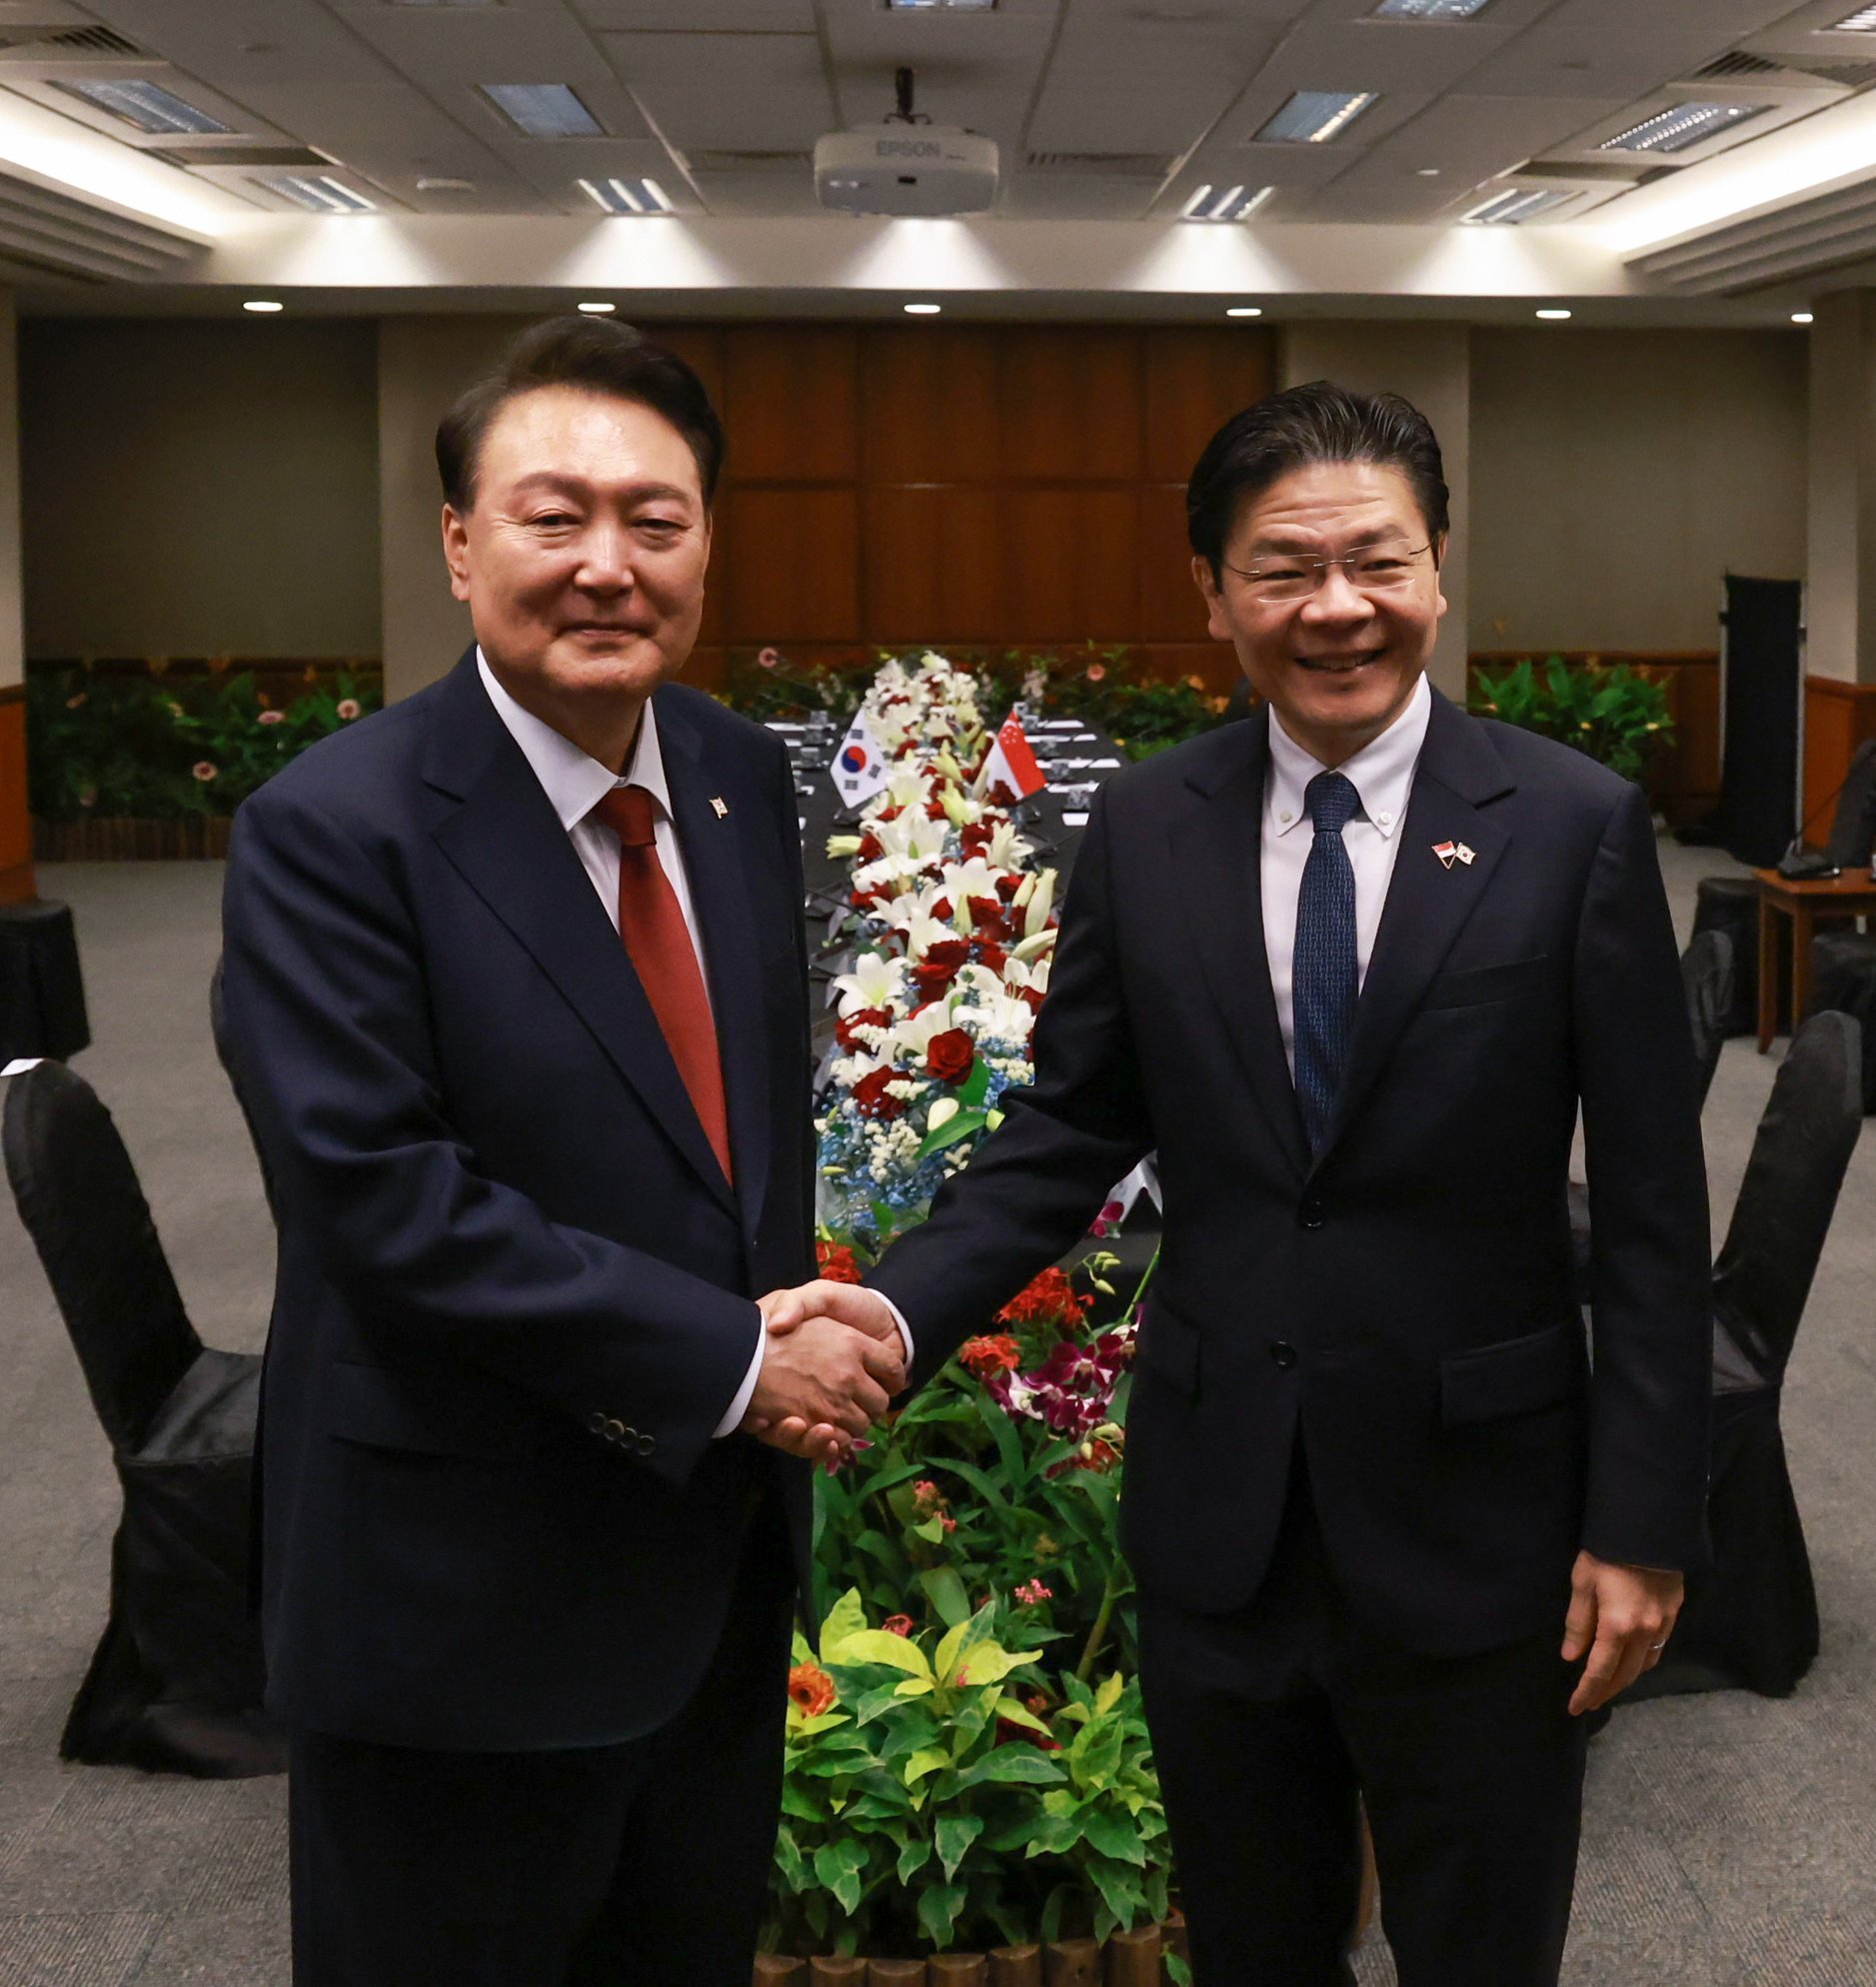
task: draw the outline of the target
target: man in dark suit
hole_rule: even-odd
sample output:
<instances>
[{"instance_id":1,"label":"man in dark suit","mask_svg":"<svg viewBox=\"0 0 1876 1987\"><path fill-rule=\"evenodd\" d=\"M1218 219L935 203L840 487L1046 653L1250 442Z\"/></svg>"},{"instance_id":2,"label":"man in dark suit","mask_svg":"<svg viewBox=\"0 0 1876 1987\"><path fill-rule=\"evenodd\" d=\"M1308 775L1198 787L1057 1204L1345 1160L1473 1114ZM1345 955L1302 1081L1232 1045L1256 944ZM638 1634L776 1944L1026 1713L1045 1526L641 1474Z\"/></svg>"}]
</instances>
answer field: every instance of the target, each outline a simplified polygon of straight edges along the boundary
<instances>
[{"instance_id":1,"label":"man in dark suit","mask_svg":"<svg viewBox=\"0 0 1876 1987\"><path fill-rule=\"evenodd\" d=\"M1648 807L1638 790L1556 743L1463 715L1423 681L1439 618L1448 503L1435 437L1413 408L1318 383L1279 395L1231 420L1202 454L1187 492L1194 572L1211 621L1263 702L1255 714L1126 772L1101 793L1071 880L1028 1091L1004 1098L1007 1120L860 1292L818 1283L772 1315L772 1331L818 1312L911 1325L917 1381L1035 1270L1077 1242L1111 1183L1154 1148L1164 1197L1163 1257L1140 1330L1127 1422L1122 1536L1138 1579L1142 1681L1200 1987L1323 1987L1352 1979L1344 1953L1359 1877L1356 1798L1364 1798L1402 1987L1535 1987L1556 1981L1574 1878L1586 1713L1659 1658L1702 1534L1710 1348L1707 1215L1691 1050ZM1572 1298L1565 1176L1580 1105L1594 1214L1593 1368Z\"/></svg>"},{"instance_id":2,"label":"man in dark suit","mask_svg":"<svg viewBox=\"0 0 1876 1987\"><path fill-rule=\"evenodd\" d=\"M812 1269L813 1148L797 804L781 744L704 696L669 683L697 639L723 434L694 373L626 328L578 318L539 326L446 417L438 436L446 559L478 644L441 683L308 753L248 802L237 820L226 887L225 1032L278 1208L280 1264L262 1405L263 1610L271 1706L291 1727L295 1979L325 1987L545 1987L565 1981L747 1987L778 1805L791 1596L808 1563L809 1463L742 1431L789 1417L857 1434L903 1375L900 1348L830 1322L802 1344L766 1339L755 1296Z\"/></svg>"}]
</instances>

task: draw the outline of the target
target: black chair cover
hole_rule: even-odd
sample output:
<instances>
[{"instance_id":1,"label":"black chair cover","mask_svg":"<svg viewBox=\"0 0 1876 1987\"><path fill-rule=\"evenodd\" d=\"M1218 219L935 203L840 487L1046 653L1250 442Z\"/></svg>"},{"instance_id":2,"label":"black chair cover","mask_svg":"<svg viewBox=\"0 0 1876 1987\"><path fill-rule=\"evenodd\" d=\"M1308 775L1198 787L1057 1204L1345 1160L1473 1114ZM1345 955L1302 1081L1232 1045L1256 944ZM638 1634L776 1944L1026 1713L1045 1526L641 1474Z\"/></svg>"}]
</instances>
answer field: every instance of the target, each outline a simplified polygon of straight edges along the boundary
<instances>
[{"instance_id":1,"label":"black chair cover","mask_svg":"<svg viewBox=\"0 0 1876 1987\"><path fill-rule=\"evenodd\" d=\"M1862 1038L1861 1094L1865 1114L1876 1113L1876 934L1844 930L1818 934L1813 947L1813 994L1810 1011L1816 1013L1834 1009L1849 1014L1859 1021Z\"/></svg>"},{"instance_id":2,"label":"black chair cover","mask_svg":"<svg viewBox=\"0 0 1876 1987\"><path fill-rule=\"evenodd\" d=\"M205 1349L189 1322L131 1163L110 1115L82 1077L49 1060L9 1080L0 1143L21 1217L39 1252L112 1447L125 1507L113 1547L109 1618L60 1742L63 1757L217 1777L238 1777L284 1770L285 1744L261 1711L262 1662L257 1623L249 1606L250 1492L261 1364L256 1356Z\"/></svg>"},{"instance_id":3,"label":"black chair cover","mask_svg":"<svg viewBox=\"0 0 1876 1987\"><path fill-rule=\"evenodd\" d=\"M1727 937L1736 966L1732 995L1725 1017L1725 1031L1730 1036L1753 1033L1757 1025L1756 971L1745 970L1757 961L1759 930L1758 886L1752 878L1714 877L1701 880L1697 886L1694 931L1695 939L1712 932Z\"/></svg>"},{"instance_id":4,"label":"black chair cover","mask_svg":"<svg viewBox=\"0 0 1876 1987\"><path fill-rule=\"evenodd\" d=\"M1686 1603L1668 1653L1620 1701L1725 1687L1744 1687L1772 1697L1792 1692L1816 1656L1819 1631L1815 1591L1778 1422L1782 1381L1861 1120L1859 1029L1848 1015L1827 1011L1803 1023L1774 1082L1714 1274L1715 1332L1713 1455L1709 1512L1711 1561L1688 1574Z\"/></svg>"},{"instance_id":5,"label":"black chair cover","mask_svg":"<svg viewBox=\"0 0 1876 1987\"><path fill-rule=\"evenodd\" d=\"M90 1040L82 975L72 912L62 903L40 900L0 908L0 1062L31 1056L67 1058L85 1048Z\"/></svg>"}]
</instances>

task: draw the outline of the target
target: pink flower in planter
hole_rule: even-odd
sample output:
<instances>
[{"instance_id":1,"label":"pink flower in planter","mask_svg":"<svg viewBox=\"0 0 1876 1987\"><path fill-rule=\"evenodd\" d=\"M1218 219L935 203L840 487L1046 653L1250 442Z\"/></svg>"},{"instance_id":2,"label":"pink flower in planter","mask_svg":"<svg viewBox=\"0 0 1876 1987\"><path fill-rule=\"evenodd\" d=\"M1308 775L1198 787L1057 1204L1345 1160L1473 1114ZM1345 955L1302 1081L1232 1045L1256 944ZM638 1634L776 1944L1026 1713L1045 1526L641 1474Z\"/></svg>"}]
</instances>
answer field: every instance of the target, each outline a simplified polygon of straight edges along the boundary
<instances>
[{"instance_id":1,"label":"pink flower in planter","mask_svg":"<svg viewBox=\"0 0 1876 1987\"><path fill-rule=\"evenodd\" d=\"M66 709L71 710L76 710L84 706L88 700L88 693L80 692L66 700Z\"/></svg>"},{"instance_id":2,"label":"pink flower in planter","mask_svg":"<svg viewBox=\"0 0 1876 1987\"><path fill-rule=\"evenodd\" d=\"M762 648L757 657L758 665L766 670L773 671L781 667L783 659L779 651L772 646Z\"/></svg>"},{"instance_id":3,"label":"pink flower in planter","mask_svg":"<svg viewBox=\"0 0 1876 1987\"><path fill-rule=\"evenodd\" d=\"M362 708L356 699L346 698L339 701L336 707L336 714L342 722L351 722L362 715Z\"/></svg>"},{"instance_id":4,"label":"pink flower in planter","mask_svg":"<svg viewBox=\"0 0 1876 1987\"><path fill-rule=\"evenodd\" d=\"M904 1638L909 1638L913 1634L915 1626L913 1618L908 1614L900 1613L889 1617L881 1624L885 1632Z\"/></svg>"},{"instance_id":5,"label":"pink flower in planter","mask_svg":"<svg viewBox=\"0 0 1876 1987\"><path fill-rule=\"evenodd\" d=\"M192 776L198 783L207 784L213 782L218 776L218 768L212 763L205 760L195 764L192 769Z\"/></svg>"},{"instance_id":6,"label":"pink flower in planter","mask_svg":"<svg viewBox=\"0 0 1876 1987\"><path fill-rule=\"evenodd\" d=\"M266 709L259 712L258 721L262 726L276 726L284 722L285 714L277 710Z\"/></svg>"},{"instance_id":7,"label":"pink flower in planter","mask_svg":"<svg viewBox=\"0 0 1876 1987\"><path fill-rule=\"evenodd\" d=\"M1052 1590L1037 1578L1014 1588L1014 1596L1018 1603L1026 1607L1033 1607L1053 1597Z\"/></svg>"},{"instance_id":8,"label":"pink flower in planter","mask_svg":"<svg viewBox=\"0 0 1876 1987\"><path fill-rule=\"evenodd\" d=\"M90 809L96 806L98 795L96 787L88 784L80 788L77 798L79 806L84 809Z\"/></svg>"}]
</instances>

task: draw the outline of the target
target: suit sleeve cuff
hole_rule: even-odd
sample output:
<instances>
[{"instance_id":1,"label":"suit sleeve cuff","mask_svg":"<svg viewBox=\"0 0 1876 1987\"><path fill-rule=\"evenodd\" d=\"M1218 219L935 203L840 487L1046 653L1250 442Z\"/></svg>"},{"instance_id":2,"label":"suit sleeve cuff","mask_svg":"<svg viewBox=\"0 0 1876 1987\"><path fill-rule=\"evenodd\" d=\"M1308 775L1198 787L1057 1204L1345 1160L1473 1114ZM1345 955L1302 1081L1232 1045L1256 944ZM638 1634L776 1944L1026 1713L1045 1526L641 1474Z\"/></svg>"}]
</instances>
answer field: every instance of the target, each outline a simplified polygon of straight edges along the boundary
<instances>
[{"instance_id":1,"label":"suit sleeve cuff","mask_svg":"<svg viewBox=\"0 0 1876 1987\"><path fill-rule=\"evenodd\" d=\"M763 1366L768 1331L758 1308L758 1335L752 1359L740 1386L725 1415L713 1432L713 1438L722 1438L737 1431L746 1415Z\"/></svg>"},{"instance_id":2,"label":"suit sleeve cuff","mask_svg":"<svg viewBox=\"0 0 1876 1987\"><path fill-rule=\"evenodd\" d=\"M916 1349L911 1329L902 1311L894 1301L876 1288L874 1292L886 1306L891 1314L901 1337L907 1373L911 1374L916 1355Z\"/></svg>"}]
</instances>

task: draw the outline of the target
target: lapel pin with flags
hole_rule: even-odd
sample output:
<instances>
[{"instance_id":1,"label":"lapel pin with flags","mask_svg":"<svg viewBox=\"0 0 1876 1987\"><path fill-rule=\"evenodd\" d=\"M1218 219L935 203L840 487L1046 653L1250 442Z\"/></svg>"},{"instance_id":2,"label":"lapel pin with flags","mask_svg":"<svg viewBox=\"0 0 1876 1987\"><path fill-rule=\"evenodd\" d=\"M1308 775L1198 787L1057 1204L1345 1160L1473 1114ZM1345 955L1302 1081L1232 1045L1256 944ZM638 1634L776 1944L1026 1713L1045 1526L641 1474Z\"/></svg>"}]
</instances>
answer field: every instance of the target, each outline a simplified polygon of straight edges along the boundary
<instances>
[{"instance_id":1,"label":"lapel pin with flags","mask_svg":"<svg viewBox=\"0 0 1876 1987\"><path fill-rule=\"evenodd\" d=\"M1462 842L1457 845L1455 853L1459 862L1465 866L1469 866L1475 861L1475 852Z\"/></svg>"},{"instance_id":2,"label":"lapel pin with flags","mask_svg":"<svg viewBox=\"0 0 1876 1987\"><path fill-rule=\"evenodd\" d=\"M1432 846L1432 852L1447 871L1451 870L1458 855L1458 846L1451 841L1443 841Z\"/></svg>"},{"instance_id":3,"label":"lapel pin with flags","mask_svg":"<svg viewBox=\"0 0 1876 1987\"><path fill-rule=\"evenodd\" d=\"M721 820L728 817L730 810L725 800L720 797L711 797L710 804L717 818Z\"/></svg>"}]
</instances>

